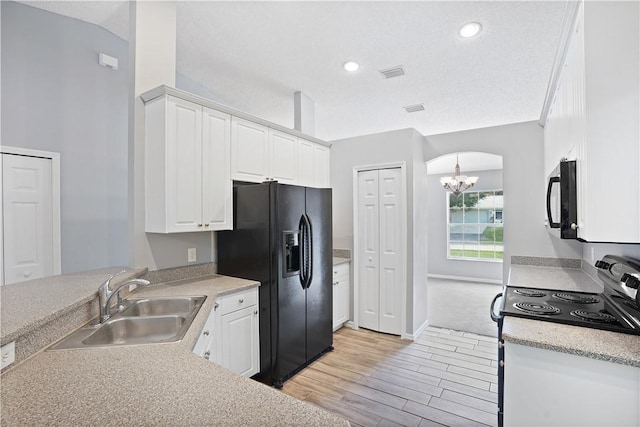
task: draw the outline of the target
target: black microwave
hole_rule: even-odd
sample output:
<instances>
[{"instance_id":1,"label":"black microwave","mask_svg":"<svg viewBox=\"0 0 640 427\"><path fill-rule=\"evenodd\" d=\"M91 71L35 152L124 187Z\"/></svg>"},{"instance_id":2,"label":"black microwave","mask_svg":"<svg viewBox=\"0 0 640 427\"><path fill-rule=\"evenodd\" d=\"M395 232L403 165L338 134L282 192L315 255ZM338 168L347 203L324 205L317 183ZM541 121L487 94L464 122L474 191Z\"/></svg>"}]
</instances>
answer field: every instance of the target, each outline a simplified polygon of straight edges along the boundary
<instances>
[{"instance_id":1,"label":"black microwave","mask_svg":"<svg viewBox=\"0 0 640 427\"><path fill-rule=\"evenodd\" d=\"M562 159L559 164L548 178L547 192L546 196L547 228L550 233L562 239L577 239L578 220L577 207L576 164L576 160L570 160Z\"/></svg>"}]
</instances>

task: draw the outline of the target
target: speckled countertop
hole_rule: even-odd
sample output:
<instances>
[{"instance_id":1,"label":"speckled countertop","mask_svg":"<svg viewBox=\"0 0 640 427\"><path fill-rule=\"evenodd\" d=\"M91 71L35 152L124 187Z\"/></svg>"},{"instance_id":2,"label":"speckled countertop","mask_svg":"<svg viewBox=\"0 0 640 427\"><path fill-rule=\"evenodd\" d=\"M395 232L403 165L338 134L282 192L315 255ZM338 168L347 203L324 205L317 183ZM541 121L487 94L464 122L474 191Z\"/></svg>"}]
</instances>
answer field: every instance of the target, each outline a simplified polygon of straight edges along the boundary
<instances>
[{"instance_id":1,"label":"speckled countertop","mask_svg":"<svg viewBox=\"0 0 640 427\"><path fill-rule=\"evenodd\" d=\"M333 257L333 266L336 266L341 264L348 263L351 261L349 258Z\"/></svg>"},{"instance_id":2,"label":"speckled countertop","mask_svg":"<svg viewBox=\"0 0 640 427\"><path fill-rule=\"evenodd\" d=\"M640 367L640 336L575 326L509 316L505 316L502 333L505 341L545 349L597 359L632 366ZM517 265L512 265L509 278L509 286L529 287L598 293L602 292L603 287L582 271L578 269L571 269Z\"/></svg>"},{"instance_id":3,"label":"speckled countertop","mask_svg":"<svg viewBox=\"0 0 640 427\"><path fill-rule=\"evenodd\" d=\"M520 265L512 265L510 269L509 280L509 285L521 287L553 289L571 291L598 293L603 292L603 285L595 281L581 269Z\"/></svg>"},{"instance_id":4,"label":"speckled countertop","mask_svg":"<svg viewBox=\"0 0 640 427\"><path fill-rule=\"evenodd\" d=\"M0 288L1 344L9 342L78 307L95 299L99 285L110 276L126 268L109 268L100 270L44 278L13 284L5 285ZM146 269L126 269L126 273L118 276L113 280L113 284L136 277L146 272Z\"/></svg>"},{"instance_id":5,"label":"speckled countertop","mask_svg":"<svg viewBox=\"0 0 640 427\"><path fill-rule=\"evenodd\" d=\"M315 426L349 426L346 421L317 407L297 400L261 383L237 375L192 353L192 349L213 305L215 296L257 286L257 282L219 276L148 286L136 292L137 296L208 295L182 342L160 344L41 352L4 373L1 378L2 425L183 425L270 426L296 425Z\"/></svg>"}]
</instances>

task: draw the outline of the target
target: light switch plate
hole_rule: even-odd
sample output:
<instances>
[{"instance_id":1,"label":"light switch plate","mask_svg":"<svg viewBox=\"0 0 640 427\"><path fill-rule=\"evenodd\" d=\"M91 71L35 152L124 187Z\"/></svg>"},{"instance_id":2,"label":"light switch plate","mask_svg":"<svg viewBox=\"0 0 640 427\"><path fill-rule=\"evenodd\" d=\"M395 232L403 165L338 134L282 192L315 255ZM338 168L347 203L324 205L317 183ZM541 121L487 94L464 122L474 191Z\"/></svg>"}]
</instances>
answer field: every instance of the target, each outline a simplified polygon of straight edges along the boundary
<instances>
[{"instance_id":1,"label":"light switch plate","mask_svg":"<svg viewBox=\"0 0 640 427\"><path fill-rule=\"evenodd\" d=\"M15 361L15 341L13 341L1 347L0 351L1 357L1 369L3 369L11 364Z\"/></svg>"}]
</instances>

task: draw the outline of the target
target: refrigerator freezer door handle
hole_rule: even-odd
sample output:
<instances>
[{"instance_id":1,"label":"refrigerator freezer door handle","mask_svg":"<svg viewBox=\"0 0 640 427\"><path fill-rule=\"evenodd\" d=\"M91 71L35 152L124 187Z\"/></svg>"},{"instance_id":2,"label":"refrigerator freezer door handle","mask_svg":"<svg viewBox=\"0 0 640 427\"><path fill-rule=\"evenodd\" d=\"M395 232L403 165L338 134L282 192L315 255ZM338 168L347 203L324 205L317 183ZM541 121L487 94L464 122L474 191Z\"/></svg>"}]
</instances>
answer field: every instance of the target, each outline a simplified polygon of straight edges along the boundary
<instances>
[{"instance_id":1,"label":"refrigerator freezer door handle","mask_svg":"<svg viewBox=\"0 0 640 427\"><path fill-rule=\"evenodd\" d=\"M300 243L299 241L300 249L300 260L299 277L303 290L306 286L307 278L307 264L306 260L308 255L307 254L307 250L306 248L307 242L305 226L305 215L303 214L300 219L299 223L299 227Z\"/></svg>"},{"instance_id":2,"label":"refrigerator freezer door handle","mask_svg":"<svg viewBox=\"0 0 640 427\"><path fill-rule=\"evenodd\" d=\"M310 219L308 215L304 214L305 221L306 225L305 225L307 230L306 234L308 238L308 267L306 275L307 275L307 279L306 288L309 288L311 284L313 276L313 232L311 223Z\"/></svg>"}]
</instances>

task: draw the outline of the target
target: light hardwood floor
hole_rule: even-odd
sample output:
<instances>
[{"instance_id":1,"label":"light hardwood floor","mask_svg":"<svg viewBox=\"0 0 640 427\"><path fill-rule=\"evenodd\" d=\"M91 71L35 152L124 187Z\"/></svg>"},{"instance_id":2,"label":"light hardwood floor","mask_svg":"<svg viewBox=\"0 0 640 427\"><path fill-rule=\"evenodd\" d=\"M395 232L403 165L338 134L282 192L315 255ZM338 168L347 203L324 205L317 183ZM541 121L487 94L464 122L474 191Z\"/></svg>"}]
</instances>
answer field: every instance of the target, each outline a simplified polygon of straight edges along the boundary
<instances>
[{"instance_id":1,"label":"light hardwood floor","mask_svg":"<svg viewBox=\"0 0 640 427\"><path fill-rule=\"evenodd\" d=\"M497 344L495 338L438 328L428 327L414 343L397 337L365 330L341 329L334 334L334 351L325 355L285 383L283 391L292 396L319 406L336 413L349 420L353 426L411 426L416 427L439 426L480 426L497 424Z\"/></svg>"}]
</instances>

